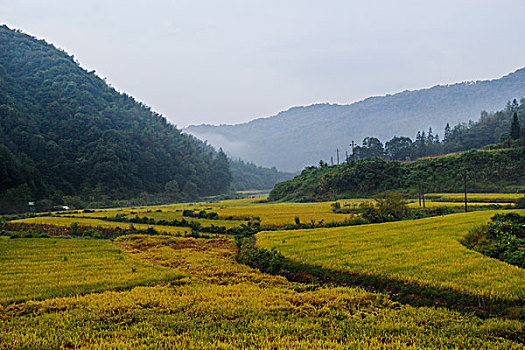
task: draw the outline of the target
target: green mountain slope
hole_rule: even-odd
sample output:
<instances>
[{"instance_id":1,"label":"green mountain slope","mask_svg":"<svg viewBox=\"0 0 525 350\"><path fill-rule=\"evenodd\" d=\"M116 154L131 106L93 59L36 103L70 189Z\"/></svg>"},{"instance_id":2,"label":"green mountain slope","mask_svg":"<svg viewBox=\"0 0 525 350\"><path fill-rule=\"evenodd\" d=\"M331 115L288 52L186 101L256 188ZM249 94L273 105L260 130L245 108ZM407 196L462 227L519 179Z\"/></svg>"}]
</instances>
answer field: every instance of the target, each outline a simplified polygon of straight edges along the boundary
<instances>
[{"instance_id":1,"label":"green mountain slope","mask_svg":"<svg viewBox=\"0 0 525 350\"><path fill-rule=\"evenodd\" d=\"M367 136L377 137L384 142L394 136L414 136L418 130L426 130L430 127L443 138L443 129L448 122L452 126L469 120L478 118L482 110L493 111L502 109L509 100L525 98L525 69L521 69L500 79L435 86L431 88L413 91L406 91L392 95L373 97L348 105L320 104L303 107L295 107L271 117L256 119L250 122L236 125L207 125L191 126L184 130L216 146L220 146L232 156L250 160L259 165L266 166L275 166L279 169L287 171L297 171L305 166L316 164L321 160L329 161L331 156L335 157L338 148L343 159L346 151L350 152L349 145L353 139L358 145Z\"/></svg>"},{"instance_id":2,"label":"green mountain slope","mask_svg":"<svg viewBox=\"0 0 525 350\"><path fill-rule=\"evenodd\" d=\"M156 194L165 192L167 184L173 198L183 199L218 194L229 190L231 178L228 159L223 153L210 152L203 143L188 135L183 134L163 117L126 94L119 93L92 72L87 72L68 54L43 41L1 25L0 30L0 211L18 210L29 202L48 199L57 204L62 202L62 196L80 196L87 201L133 197L143 193Z\"/></svg>"}]
</instances>

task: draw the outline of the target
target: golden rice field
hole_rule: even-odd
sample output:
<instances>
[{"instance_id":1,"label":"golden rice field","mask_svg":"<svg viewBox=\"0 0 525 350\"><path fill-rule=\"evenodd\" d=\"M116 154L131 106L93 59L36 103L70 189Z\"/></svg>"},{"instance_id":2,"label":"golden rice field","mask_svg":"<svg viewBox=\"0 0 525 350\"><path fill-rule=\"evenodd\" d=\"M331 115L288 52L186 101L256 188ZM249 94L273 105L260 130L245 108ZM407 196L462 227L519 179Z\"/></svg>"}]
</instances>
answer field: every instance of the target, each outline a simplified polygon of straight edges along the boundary
<instances>
[{"instance_id":1,"label":"golden rice field","mask_svg":"<svg viewBox=\"0 0 525 350\"><path fill-rule=\"evenodd\" d=\"M117 215L124 216L128 218L135 218L135 216L152 218L156 220L166 220L170 221L175 219L180 220L184 219L190 222L198 222L204 226L209 226L213 225L218 226L223 226L227 228L235 227L247 222L236 220L215 220L187 217L183 217L182 212L185 209L195 209L195 205L182 207L177 205L173 208L167 208L164 206L148 207L136 209L125 208L111 209L99 209L94 212L90 212L64 213L56 212L53 214L65 217L74 217L81 218L86 217L90 218L97 217L114 217ZM209 208L207 205L201 208ZM158 210L163 210L160 212L156 211Z\"/></svg>"},{"instance_id":2,"label":"golden rice field","mask_svg":"<svg viewBox=\"0 0 525 350\"><path fill-rule=\"evenodd\" d=\"M520 193L467 193L467 200L476 201L492 201L497 203L508 202L514 202L525 195L524 193L518 194ZM455 200L464 200L464 193L430 193L425 195L434 198L446 199Z\"/></svg>"},{"instance_id":3,"label":"golden rice field","mask_svg":"<svg viewBox=\"0 0 525 350\"><path fill-rule=\"evenodd\" d=\"M122 222L115 222L93 219L73 217L67 217L45 216L43 217L38 217L15 220L9 221L13 223L24 223L47 224L61 226L69 226L74 223L84 226L97 227L117 228L127 229L132 226L135 228L144 230L149 228L153 228L159 232L176 235L183 235L191 232L191 228L159 225L139 224L133 223L133 224Z\"/></svg>"},{"instance_id":4,"label":"golden rice field","mask_svg":"<svg viewBox=\"0 0 525 350\"><path fill-rule=\"evenodd\" d=\"M347 227L304 230L259 232L256 236L258 245L262 247L276 249L292 260L338 270L368 275L380 276L406 282L446 289L450 289L472 295L477 295L487 300L496 299L516 301L525 299L525 270L485 256L462 246L459 241L473 227L488 222L491 216L500 211L480 211L414 220ZM525 210L514 211L525 215Z\"/></svg>"},{"instance_id":5,"label":"golden rice field","mask_svg":"<svg viewBox=\"0 0 525 350\"><path fill-rule=\"evenodd\" d=\"M157 220L179 220L183 218L182 211L187 209L196 211L205 210L209 212L217 212L222 219L231 216L238 218L259 218L262 226L267 225L283 226L289 224L295 224L295 218L298 217L301 223L319 223L322 219L325 223L332 222L340 222L353 218L352 214L337 214L332 212L331 202L297 203L260 203L266 197L257 197L231 200L189 203L181 203L152 206L140 206L128 208L97 209L93 212L84 213L80 211L73 214L54 212L63 217L113 217L118 214L131 218L136 216L153 218ZM489 205L494 204L509 205L522 195L516 194L486 193L488 194L469 194L469 201L483 200L484 202L469 204L473 205ZM429 198L436 198L440 201L426 200L425 205L427 208L445 206L462 206L463 203L455 201L463 198L463 194L428 194ZM196 221L205 226L215 225L230 228L248 223L242 220L213 220L184 217L188 221ZM360 203L374 201L371 199L342 199L338 201L343 208L357 208ZM409 206L414 208L419 207L417 200L409 200ZM111 223L105 222L106 227L114 227ZM161 227L160 232L172 232ZM442 201L448 198L452 201ZM123 227L119 222L117 226Z\"/></svg>"},{"instance_id":6,"label":"golden rice field","mask_svg":"<svg viewBox=\"0 0 525 350\"><path fill-rule=\"evenodd\" d=\"M463 207L465 202L455 202L437 201L425 200L425 208L444 207ZM479 206L500 205L513 205L513 203L511 202L467 202L467 206ZM421 208L418 201L409 200L408 206L411 208Z\"/></svg>"},{"instance_id":7,"label":"golden rice field","mask_svg":"<svg viewBox=\"0 0 525 350\"><path fill-rule=\"evenodd\" d=\"M275 225L280 226L288 224L294 224L297 216L302 223L318 222L322 220L326 222L334 221L339 222L349 219L352 215L336 214L332 212L331 202L301 203L259 203L265 197L251 198L213 202L181 203L167 205L109 209L99 209L94 212L86 213L65 214L55 213L64 216L112 217L118 214L133 218L137 215L141 217L146 216L151 218L169 220L182 219L182 211L187 209L192 210L205 210L209 212L217 212L220 218L225 218L231 216L238 218L250 218L259 217L262 225ZM201 225L206 226L213 224L217 226L234 227L247 222L240 220L212 220L184 217L189 221L198 221ZM343 204L358 204L364 201L370 201L370 199L351 199L339 201Z\"/></svg>"},{"instance_id":8,"label":"golden rice field","mask_svg":"<svg viewBox=\"0 0 525 350\"><path fill-rule=\"evenodd\" d=\"M109 241L89 239L14 239L0 238L0 305L6 305L13 302L17 302L75 295L114 289L130 288L137 285L145 285L178 278L179 274L172 270L143 263L130 257L120 248Z\"/></svg>"},{"instance_id":9,"label":"golden rice field","mask_svg":"<svg viewBox=\"0 0 525 350\"><path fill-rule=\"evenodd\" d=\"M45 300L25 301L0 306L0 349L38 349L42 348L111 349L329 349L520 349L524 346L517 339L524 331L524 323L514 320L494 318L484 320L471 315L438 308L414 307L393 302L388 296L350 287L323 287L291 283L280 277L267 275L235 262L234 244L226 239L202 240L156 236L123 236L113 242L79 239L57 240L58 249L51 239L2 239L2 252L16 251L0 261L0 272L20 259L30 265L54 266L56 260L67 253L72 257L66 261L72 264L76 260L69 251L82 251L84 265L80 272L97 276L113 271L115 260L125 271L136 265L135 277L147 264L153 273L169 270L181 278L170 282L161 279L155 286L139 286L123 291L109 290L91 294L62 297L59 288L51 289ZM30 284L55 285L57 276L43 273L44 269L30 268L25 275ZM57 268L57 275L66 279L76 275L79 269ZM0 295L13 293L1 282ZM101 259L107 259L107 263L99 264Z\"/></svg>"},{"instance_id":10,"label":"golden rice field","mask_svg":"<svg viewBox=\"0 0 525 350\"><path fill-rule=\"evenodd\" d=\"M350 215L336 214L332 212L331 202L319 202L317 203L262 203L235 206L221 205L221 202L213 209L221 216L228 216L233 215L253 217L259 217L261 220L261 225L283 225L295 223L295 217L299 218L300 222L305 223L318 222L322 220L326 223L331 221L340 222L353 217Z\"/></svg>"}]
</instances>

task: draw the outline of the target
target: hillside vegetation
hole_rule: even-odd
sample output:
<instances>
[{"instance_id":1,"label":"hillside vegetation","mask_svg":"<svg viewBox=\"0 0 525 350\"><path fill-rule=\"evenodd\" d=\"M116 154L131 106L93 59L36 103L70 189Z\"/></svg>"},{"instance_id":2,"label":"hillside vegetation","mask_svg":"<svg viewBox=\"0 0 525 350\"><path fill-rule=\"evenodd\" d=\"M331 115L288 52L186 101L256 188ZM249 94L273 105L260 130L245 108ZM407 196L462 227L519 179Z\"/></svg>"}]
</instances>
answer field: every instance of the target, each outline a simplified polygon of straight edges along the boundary
<instances>
[{"instance_id":1,"label":"hillside vegetation","mask_svg":"<svg viewBox=\"0 0 525 350\"><path fill-rule=\"evenodd\" d=\"M228 160L223 153L210 152L207 146L189 135L183 134L163 117L129 96L118 92L97 76L94 71L88 72L78 65L73 57L45 42L2 26L0 30L0 212L27 210L27 201L47 200L54 204L69 204L66 197L78 197L76 201L89 202L161 194L172 200L194 198L198 196L219 194L229 190L231 179Z\"/></svg>"},{"instance_id":2,"label":"hillside vegetation","mask_svg":"<svg viewBox=\"0 0 525 350\"><path fill-rule=\"evenodd\" d=\"M464 187L465 176L467 181L467 188L469 192L515 192L523 189L525 182L525 147L511 149L474 151L423 159L413 162L405 163L398 161L390 161L380 158L370 158L333 166L309 167L304 169L301 174L290 180L277 184L267 198L271 201L309 201L328 200L336 198L361 198L376 194L380 192L398 190L417 194L420 186L423 193L436 192L461 192Z\"/></svg>"},{"instance_id":3,"label":"hillside vegetation","mask_svg":"<svg viewBox=\"0 0 525 350\"><path fill-rule=\"evenodd\" d=\"M493 112L503 109L507 102L525 97L525 69L521 69L499 79L487 81L466 82L450 85L440 85L427 89L400 92L396 94L369 98L349 105L319 104L303 107L295 107L271 117L256 119L250 122L236 125L208 125L190 126L185 131L224 149L228 154L252 161L261 166L275 166L280 170L297 171L308 165L317 164L321 159L328 162L332 156L336 163L336 149L340 150L340 160L344 159L346 152L351 153L350 144L352 140L359 144L366 137L375 137L384 142L395 136L415 136L418 130L426 130L430 127L443 138L443 131L447 123L453 128L456 124L465 123L465 128L470 120L477 119L481 112L483 120ZM493 144L493 139L499 139L500 134L494 130L488 141ZM471 147L478 147L477 142L482 142L486 139L479 139Z\"/></svg>"},{"instance_id":4,"label":"hillside vegetation","mask_svg":"<svg viewBox=\"0 0 525 350\"><path fill-rule=\"evenodd\" d=\"M250 190L268 190L274 187L275 184L292 178L296 174L278 171L275 167L269 168L258 166L250 162L245 162L241 160L230 160L230 167L232 174L232 189L237 191Z\"/></svg>"}]
</instances>

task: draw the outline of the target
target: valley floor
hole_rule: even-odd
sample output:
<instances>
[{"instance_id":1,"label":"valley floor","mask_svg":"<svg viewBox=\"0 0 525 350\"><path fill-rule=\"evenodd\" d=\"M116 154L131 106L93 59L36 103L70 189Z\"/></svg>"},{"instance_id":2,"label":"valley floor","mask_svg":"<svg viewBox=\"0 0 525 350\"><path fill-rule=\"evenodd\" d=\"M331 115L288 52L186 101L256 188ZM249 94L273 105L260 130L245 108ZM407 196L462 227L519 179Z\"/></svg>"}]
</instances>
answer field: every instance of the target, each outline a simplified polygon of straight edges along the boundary
<instances>
[{"instance_id":1,"label":"valley floor","mask_svg":"<svg viewBox=\"0 0 525 350\"><path fill-rule=\"evenodd\" d=\"M137 274L149 268L152 275L159 272L173 271L172 277L149 286L130 286L119 291L110 286L100 285L97 290L82 290L82 282L74 295L56 298L49 296L56 281L42 276L40 284L49 291L43 299L27 291L25 302L3 303L0 315L0 349L41 348L128 348L132 349L191 348L229 349L233 348L346 349L435 349L444 348L519 349L524 345L518 342L524 324L516 320L492 318L484 320L474 316L440 308L414 307L393 302L387 295L368 292L360 288L320 286L292 283L283 278L261 273L235 261L235 246L231 240L223 239L210 240L139 235L121 237L114 242L104 241L99 249L92 249L91 240L42 239L20 240L15 252L10 243L14 240L2 239L2 287L7 279L19 277L4 268L18 250L46 244L55 244L58 253L47 252L40 262L53 261L64 264L62 248L73 249L65 265L76 264L76 259L82 259L85 265L62 270L61 278L92 270L100 249L113 252L113 257L117 262L120 254L125 254L129 270L120 272L121 276ZM29 264L32 258L18 256L20 265ZM84 286L93 285L88 276ZM107 270L114 269L108 261Z\"/></svg>"},{"instance_id":2,"label":"valley floor","mask_svg":"<svg viewBox=\"0 0 525 350\"><path fill-rule=\"evenodd\" d=\"M525 276L523 270L469 251L458 242L471 226L488 221L493 212L481 211L470 213L391 223L320 229L271 231L257 233L257 247L275 248L293 261L320 269L329 268L344 273L365 275L372 272L381 278L401 281L438 291L453 289L461 294L479 297L485 303L502 301L515 310L505 310L505 314L476 316L473 312L450 305L446 300L438 306L416 306L412 303L399 303L395 294L378 292L372 285L361 287L351 284L290 282L283 277L264 273L236 261L239 247L233 237L225 235L205 239L162 235L125 235L112 240L81 237L15 238L0 237L0 349L378 349L523 349L525 342L525 324L521 315ZM316 217L331 216L330 203L294 204L270 204L244 200L238 202L204 203L198 208L213 208L225 215L255 213L268 222L293 221L295 215ZM115 209L130 216L145 215L169 218L181 215L182 205L154 208ZM74 213L48 218L63 220L65 226L78 219L82 213ZM90 217L107 213L85 213ZM280 210L281 216L271 216Z\"/></svg>"}]
</instances>

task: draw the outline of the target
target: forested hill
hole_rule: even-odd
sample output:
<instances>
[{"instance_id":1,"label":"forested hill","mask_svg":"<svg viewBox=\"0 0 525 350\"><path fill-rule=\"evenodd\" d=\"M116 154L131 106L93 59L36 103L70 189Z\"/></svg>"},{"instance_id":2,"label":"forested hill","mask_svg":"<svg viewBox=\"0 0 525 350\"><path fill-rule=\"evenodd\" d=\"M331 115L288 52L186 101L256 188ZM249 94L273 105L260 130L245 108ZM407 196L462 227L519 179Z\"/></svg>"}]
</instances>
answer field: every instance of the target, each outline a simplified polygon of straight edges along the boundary
<instances>
[{"instance_id":1,"label":"forested hill","mask_svg":"<svg viewBox=\"0 0 525 350\"><path fill-rule=\"evenodd\" d=\"M304 169L301 174L290 180L277 184L269 195L269 201L312 201L331 200L339 198L363 198L387 191L397 191L417 193L417 187L421 186L424 192L462 192L466 174L468 192L492 192L523 191L525 184L525 146L511 149L493 150L474 150L462 153L452 154L431 158L425 158L414 162L404 163L397 161L390 161L380 158L369 158L333 166L309 167Z\"/></svg>"},{"instance_id":2,"label":"forested hill","mask_svg":"<svg viewBox=\"0 0 525 350\"><path fill-rule=\"evenodd\" d=\"M271 168L266 168L258 166L250 162L245 162L241 160L230 160L230 166L232 174L232 189L237 191L250 190L268 190L273 188L275 184L293 178L296 174L278 171L275 167Z\"/></svg>"},{"instance_id":3,"label":"forested hill","mask_svg":"<svg viewBox=\"0 0 525 350\"><path fill-rule=\"evenodd\" d=\"M77 64L73 57L49 44L2 25L0 31L0 211L19 210L30 201L48 201L62 205L64 198L73 196L88 202L165 193L172 199L189 199L197 196L218 194L229 190L231 179L229 162L224 153L211 152L203 143L188 135L183 134L163 117L141 103L109 86L93 72L88 72Z\"/></svg>"},{"instance_id":4,"label":"forested hill","mask_svg":"<svg viewBox=\"0 0 525 350\"><path fill-rule=\"evenodd\" d=\"M451 125L478 119L482 110L491 111L502 110L508 101L525 97L525 69L521 69L496 80L459 83L451 85L441 85L426 89L405 92L378 97L372 97L350 105L318 104L305 107L295 107L271 117L257 119L247 123L235 125L202 125L188 127L185 131L209 142L215 146L220 146L232 156L250 160L259 165L266 166L275 166L280 170L297 171L305 166L316 164L321 160L329 161L331 156L335 157L336 149L340 150L342 159L346 151L350 152L349 145L353 139L358 145L367 136L377 137L384 142L394 136L414 136L418 130L426 130L430 127L443 138L443 129L447 123Z\"/></svg>"}]
</instances>

